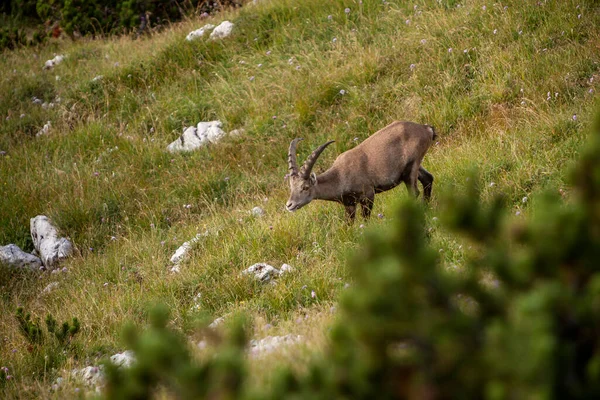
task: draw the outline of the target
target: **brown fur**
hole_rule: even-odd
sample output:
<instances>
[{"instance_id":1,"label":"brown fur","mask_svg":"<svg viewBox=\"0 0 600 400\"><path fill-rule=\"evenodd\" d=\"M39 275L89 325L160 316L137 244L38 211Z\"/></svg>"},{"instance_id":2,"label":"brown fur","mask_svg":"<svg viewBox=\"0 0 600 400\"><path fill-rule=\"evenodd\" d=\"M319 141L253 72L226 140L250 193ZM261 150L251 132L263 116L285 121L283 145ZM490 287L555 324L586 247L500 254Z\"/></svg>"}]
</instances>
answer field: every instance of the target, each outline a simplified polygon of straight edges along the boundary
<instances>
[{"instance_id":1,"label":"brown fur","mask_svg":"<svg viewBox=\"0 0 600 400\"><path fill-rule=\"evenodd\" d=\"M417 198L419 194L417 180L423 185L425 201L430 199L432 187L433 176L422 167L421 163L427 151L437 136L433 127L410 122L396 121L375 133L354 148L339 155L328 170L317 176L311 172L313 164L325 145L317 149L307 160L302 169L298 171L295 158L295 147L298 140L293 141L290 147L290 184L291 194L286 206L289 211L295 211L315 199L334 201L342 203L345 207L348 218L353 222L356 211L356 205L360 203L365 219L370 216L375 194L391 189L404 182L411 193Z\"/></svg>"}]
</instances>

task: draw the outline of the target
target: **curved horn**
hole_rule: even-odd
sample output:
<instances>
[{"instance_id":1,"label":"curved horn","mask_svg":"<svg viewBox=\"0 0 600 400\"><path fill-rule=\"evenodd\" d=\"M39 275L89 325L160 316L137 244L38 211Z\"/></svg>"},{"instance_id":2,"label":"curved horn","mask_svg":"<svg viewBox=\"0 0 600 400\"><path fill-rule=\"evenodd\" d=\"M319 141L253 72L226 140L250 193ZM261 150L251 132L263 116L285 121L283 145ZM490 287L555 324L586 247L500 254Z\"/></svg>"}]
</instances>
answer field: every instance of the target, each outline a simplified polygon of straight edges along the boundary
<instances>
[{"instance_id":1,"label":"curved horn","mask_svg":"<svg viewBox=\"0 0 600 400\"><path fill-rule=\"evenodd\" d=\"M288 158L289 170L291 170L293 174L294 173L298 173L298 168L296 156L296 150L297 144L298 142L304 140L301 138L294 138L290 144L288 154Z\"/></svg>"},{"instance_id":2,"label":"curved horn","mask_svg":"<svg viewBox=\"0 0 600 400\"><path fill-rule=\"evenodd\" d=\"M318 158L327 146L334 142L333 140L327 142L316 149L313 152L306 160L301 169L300 174L304 179L308 179L311 173L313 167Z\"/></svg>"}]
</instances>

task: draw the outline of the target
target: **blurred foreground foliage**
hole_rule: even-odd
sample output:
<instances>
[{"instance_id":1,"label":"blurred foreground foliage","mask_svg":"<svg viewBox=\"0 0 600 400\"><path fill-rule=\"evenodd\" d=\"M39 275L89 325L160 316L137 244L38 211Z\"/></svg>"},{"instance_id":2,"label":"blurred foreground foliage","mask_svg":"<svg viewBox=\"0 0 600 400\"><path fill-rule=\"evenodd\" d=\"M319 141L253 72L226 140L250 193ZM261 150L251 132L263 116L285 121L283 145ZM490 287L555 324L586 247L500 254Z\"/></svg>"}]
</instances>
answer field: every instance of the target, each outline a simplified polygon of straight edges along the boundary
<instances>
[{"instance_id":1,"label":"blurred foreground foliage","mask_svg":"<svg viewBox=\"0 0 600 400\"><path fill-rule=\"evenodd\" d=\"M168 315L164 310L155 311L151 328L140 335L130 329L127 335L128 343L137 354L139 362L129 369L108 368L107 398L146 399L159 384L178 398L299 398L414 399L481 398L493 399L598 398L600 394L600 217L600 119L588 145L573 173L573 194L567 203L550 193L543 198L530 219L509 218L501 198L484 205L480 200L476 179L464 193L455 193L442 200L442 219L446 227L465 236L472 244L473 253L460 272L447 271L428 242L424 213L420 206L412 202L402 203L389 230L372 233L367 239L364 248L350 262L356 284L342 295L339 320L333 326L328 354L312 362L303 374L280 370L270 386L257 393L248 388L244 366L244 324L238 324L215 358L199 363L190 356L185 340L167 327Z\"/></svg>"}]
</instances>

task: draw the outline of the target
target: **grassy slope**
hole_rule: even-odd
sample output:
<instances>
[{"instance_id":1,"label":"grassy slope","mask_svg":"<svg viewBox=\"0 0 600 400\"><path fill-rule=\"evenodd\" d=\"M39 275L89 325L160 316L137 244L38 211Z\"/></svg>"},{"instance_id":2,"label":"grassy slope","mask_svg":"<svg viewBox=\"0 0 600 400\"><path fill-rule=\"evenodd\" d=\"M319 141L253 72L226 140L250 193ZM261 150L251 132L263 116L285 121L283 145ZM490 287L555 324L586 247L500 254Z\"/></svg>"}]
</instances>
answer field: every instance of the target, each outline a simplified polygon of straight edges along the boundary
<instances>
[{"instance_id":1,"label":"grassy slope","mask_svg":"<svg viewBox=\"0 0 600 400\"><path fill-rule=\"evenodd\" d=\"M297 2L276 0L215 17L215 22L228 18L237 24L232 38L217 42L183 40L187 33L205 22L190 21L143 40L119 39L57 43L37 51L25 50L4 54L0 62L0 148L9 154L0 159L0 244L15 243L30 251L29 217L48 214L75 243L81 253L65 263L69 273L37 275L3 272L0 277L1 363L12 369L17 378L4 388L10 396L51 396L48 385L58 374L46 373L43 359L29 353L12 315L17 303L41 317L51 311L60 321L77 315L84 325L75 351L59 361L58 367L84 366L102 354L121 349L118 332L126 319L144 323L148 305L160 300L173 308L173 325L192 335L196 313L189 311L195 294L202 293L201 308L214 317L245 310L254 316L258 335L294 331L313 337L317 347L321 343L328 310L348 278L343 264L347 253L359 245L363 227L344 225L341 206L315 203L293 215L284 212L287 144L297 135L306 138L299 149L301 159L326 139L335 139L315 168L323 170L338 154L397 118L436 125L441 140L429 151L424 164L437 177L434 192L449 184L459 191L473 166L478 167L486 186L484 194L503 190L516 211L535 210L535 194L545 188L562 188L565 171L585 139L583 135L598 104L600 14L591 1L503 2L470 1L461 6L453 1L380 2L316 1ZM185 127L210 118L223 120L226 131L244 127L246 134L190 154L172 156L163 150ZM260 261L293 264L298 272L280 280L278 286L262 286L238 275L243 268ZM436 198L429 213L433 244L444 251L446 263L459 265L464 249L454 238L435 228ZM207 229L213 233L197 246L179 275L169 273L169 257L182 242ZM367 230L388 223L395 198L406 195L403 188L378 196L374 212L386 215L365 223ZM43 61L61 52L69 57L52 71L42 71ZM47 111L31 102L32 95L49 102L57 96L63 101ZM47 120L53 121L50 135L33 137ZM247 212L258 204L267 211L263 218L254 218ZM61 283L50 295L39 294L53 280ZM314 323L295 324L298 315L310 314ZM276 325L269 333L261 329L266 321Z\"/></svg>"}]
</instances>

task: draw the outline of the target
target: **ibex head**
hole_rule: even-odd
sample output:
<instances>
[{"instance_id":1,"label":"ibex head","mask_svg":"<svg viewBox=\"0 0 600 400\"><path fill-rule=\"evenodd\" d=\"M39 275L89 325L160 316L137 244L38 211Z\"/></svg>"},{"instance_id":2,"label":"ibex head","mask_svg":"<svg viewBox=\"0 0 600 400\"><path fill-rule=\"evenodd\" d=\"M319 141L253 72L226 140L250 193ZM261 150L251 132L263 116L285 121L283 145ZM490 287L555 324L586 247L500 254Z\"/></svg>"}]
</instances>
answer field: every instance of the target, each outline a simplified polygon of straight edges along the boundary
<instances>
[{"instance_id":1,"label":"ibex head","mask_svg":"<svg viewBox=\"0 0 600 400\"><path fill-rule=\"evenodd\" d=\"M303 138L297 138L291 141L288 154L289 172L289 180L291 193L289 199L286 204L286 209L291 212L295 211L312 201L315 196L315 192L317 184L317 179L316 174L312 172L312 168L320 155L325 148L335 141L330 141L318 147L306 160L299 170L296 158L296 148L297 144Z\"/></svg>"}]
</instances>

